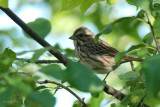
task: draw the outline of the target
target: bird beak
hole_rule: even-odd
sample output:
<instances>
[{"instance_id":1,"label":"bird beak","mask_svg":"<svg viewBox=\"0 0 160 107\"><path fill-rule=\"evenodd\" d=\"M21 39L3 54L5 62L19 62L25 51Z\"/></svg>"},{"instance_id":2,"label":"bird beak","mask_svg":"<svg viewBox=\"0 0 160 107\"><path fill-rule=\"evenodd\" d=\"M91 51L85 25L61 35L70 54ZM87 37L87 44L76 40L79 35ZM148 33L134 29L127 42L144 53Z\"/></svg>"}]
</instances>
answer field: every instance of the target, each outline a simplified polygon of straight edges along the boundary
<instances>
[{"instance_id":1,"label":"bird beak","mask_svg":"<svg viewBox=\"0 0 160 107\"><path fill-rule=\"evenodd\" d=\"M73 35L70 37L68 38L72 40L77 40L77 37Z\"/></svg>"}]
</instances>

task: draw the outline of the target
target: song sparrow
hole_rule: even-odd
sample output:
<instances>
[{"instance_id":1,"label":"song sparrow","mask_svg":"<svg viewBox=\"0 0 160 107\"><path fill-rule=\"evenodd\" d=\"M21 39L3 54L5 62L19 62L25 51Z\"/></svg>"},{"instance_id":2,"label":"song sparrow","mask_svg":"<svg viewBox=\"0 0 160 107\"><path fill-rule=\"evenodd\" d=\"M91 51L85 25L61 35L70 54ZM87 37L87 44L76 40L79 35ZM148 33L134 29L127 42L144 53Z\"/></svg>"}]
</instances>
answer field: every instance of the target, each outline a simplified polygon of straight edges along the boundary
<instances>
[{"instance_id":1,"label":"song sparrow","mask_svg":"<svg viewBox=\"0 0 160 107\"><path fill-rule=\"evenodd\" d=\"M97 72L102 74L107 73L113 70L117 67L115 63L115 57L119 52L119 51L112 47L107 43L104 41L100 39L99 40L96 44L94 40L95 36L88 28L84 27L81 27L77 29L69 39L75 40L74 41L75 51L77 56L81 62L87 65ZM126 56L122 59L121 63L132 61L142 61L142 59L136 58Z\"/></svg>"}]
</instances>

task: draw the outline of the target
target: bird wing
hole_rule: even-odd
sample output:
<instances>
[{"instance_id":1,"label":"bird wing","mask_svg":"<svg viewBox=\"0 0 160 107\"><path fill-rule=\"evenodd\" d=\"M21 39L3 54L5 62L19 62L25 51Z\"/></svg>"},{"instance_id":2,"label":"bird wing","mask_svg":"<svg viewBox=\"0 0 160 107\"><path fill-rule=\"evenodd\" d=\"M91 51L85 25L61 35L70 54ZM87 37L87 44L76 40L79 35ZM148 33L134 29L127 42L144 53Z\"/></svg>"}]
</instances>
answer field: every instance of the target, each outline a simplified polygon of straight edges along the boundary
<instances>
[{"instance_id":1,"label":"bird wing","mask_svg":"<svg viewBox=\"0 0 160 107\"><path fill-rule=\"evenodd\" d=\"M99 43L91 43L87 44L89 43L85 44L83 45L85 46L81 46L86 49L84 50L88 50L89 53L101 55L105 55L109 56L108 55L113 56L117 55L119 52L119 51L109 45L109 44L102 40L99 40Z\"/></svg>"}]
</instances>

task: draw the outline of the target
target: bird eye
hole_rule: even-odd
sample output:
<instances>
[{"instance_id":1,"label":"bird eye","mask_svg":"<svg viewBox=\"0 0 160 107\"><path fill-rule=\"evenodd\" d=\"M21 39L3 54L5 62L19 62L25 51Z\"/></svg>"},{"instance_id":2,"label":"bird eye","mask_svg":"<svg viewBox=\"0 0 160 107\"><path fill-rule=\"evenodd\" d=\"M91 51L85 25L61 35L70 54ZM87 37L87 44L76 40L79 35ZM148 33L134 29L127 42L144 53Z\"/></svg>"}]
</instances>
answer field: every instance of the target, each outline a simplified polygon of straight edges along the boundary
<instances>
[{"instance_id":1,"label":"bird eye","mask_svg":"<svg viewBox=\"0 0 160 107\"><path fill-rule=\"evenodd\" d=\"M80 34L79 33L79 37L82 37L84 35Z\"/></svg>"}]
</instances>

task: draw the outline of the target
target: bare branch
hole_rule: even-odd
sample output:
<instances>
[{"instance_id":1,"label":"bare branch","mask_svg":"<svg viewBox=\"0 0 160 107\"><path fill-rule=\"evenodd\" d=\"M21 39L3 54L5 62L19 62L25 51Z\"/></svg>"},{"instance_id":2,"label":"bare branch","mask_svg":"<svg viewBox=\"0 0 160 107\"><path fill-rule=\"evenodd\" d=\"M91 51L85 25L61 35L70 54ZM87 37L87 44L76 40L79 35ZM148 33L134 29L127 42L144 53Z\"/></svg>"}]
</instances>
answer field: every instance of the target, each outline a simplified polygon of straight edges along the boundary
<instances>
[{"instance_id":1,"label":"bare branch","mask_svg":"<svg viewBox=\"0 0 160 107\"><path fill-rule=\"evenodd\" d=\"M42 64L55 63L63 63L58 60L37 60L34 62L32 63ZM29 63L31 63L30 59L18 58L15 59L18 60L24 60Z\"/></svg>"},{"instance_id":2,"label":"bare branch","mask_svg":"<svg viewBox=\"0 0 160 107\"><path fill-rule=\"evenodd\" d=\"M75 93L70 89L67 87L61 84L54 81L46 80L44 81L37 81L37 83L41 84L45 84L50 83L55 84L63 88L69 92L77 98L83 105L83 107L87 107L87 106L84 101L83 99L82 99Z\"/></svg>"},{"instance_id":3,"label":"bare branch","mask_svg":"<svg viewBox=\"0 0 160 107\"><path fill-rule=\"evenodd\" d=\"M104 87L104 92L106 92L106 93L111 95L117 99L121 101L122 101L122 100L125 96L123 93L115 89L114 88L107 85Z\"/></svg>"},{"instance_id":4,"label":"bare branch","mask_svg":"<svg viewBox=\"0 0 160 107\"><path fill-rule=\"evenodd\" d=\"M30 36L41 45L44 47L51 47L51 45L46 41L42 38L35 32L24 22L13 12L8 8L4 8L0 7L1 10L3 11L16 23ZM69 60L70 62L70 60L59 52L55 50L51 49L48 51L53 55L60 61L65 65L66 65Z\"/></svg>"},{"instance_id":5,"label":"bare branch","mask_svg":"<svg viewBox=\"0 0 160 107\"><path fill-rule=\"evenodd\" d=\"M147 23L149 24L152 34L153 37L156 45L157 52L160 53L159 46L159 44L156 38L155 31L154 33L153 27L150 20L149 16L147 12L146 13L145 11L148 22Z\"/></svg>"}]
</instances>

